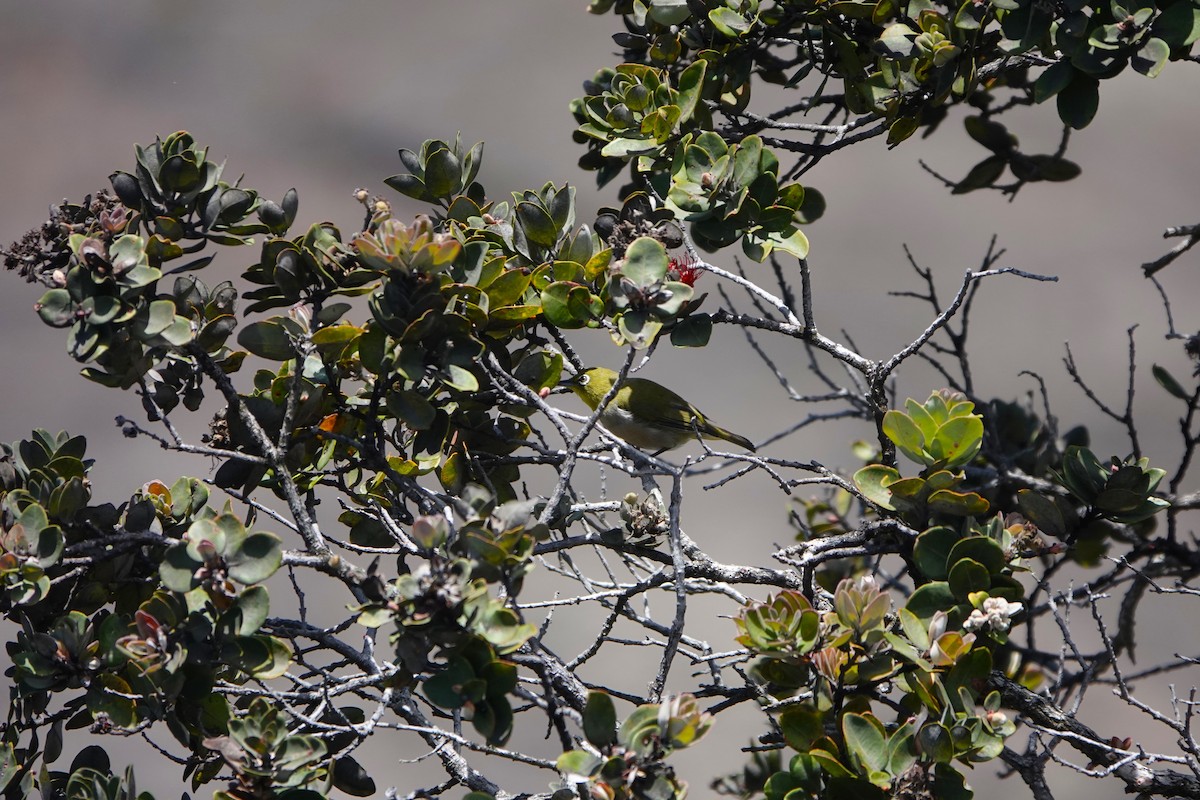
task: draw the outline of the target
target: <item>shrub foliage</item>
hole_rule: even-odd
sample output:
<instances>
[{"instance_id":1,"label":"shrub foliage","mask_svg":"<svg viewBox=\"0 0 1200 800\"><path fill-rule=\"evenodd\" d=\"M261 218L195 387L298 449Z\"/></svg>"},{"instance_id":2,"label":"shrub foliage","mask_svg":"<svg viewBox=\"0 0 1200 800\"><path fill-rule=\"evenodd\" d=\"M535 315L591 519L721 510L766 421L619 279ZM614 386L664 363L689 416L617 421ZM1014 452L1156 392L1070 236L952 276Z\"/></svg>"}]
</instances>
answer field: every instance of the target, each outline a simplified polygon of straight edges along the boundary
<instances>
[{"instance_id":1,"label":"shrub foliage","mask_svg":"<svg viewBox=\"0 0 1200 800\"><path fill-rule=\"evenodd\" d=\"M1198 0L1099 2L887 0L594 0L591 11L620 19L623 63L597 72L573 106L584 169L624 181L613 206L582 225L568 183L492 197L477 180L484 146L436 140L399 152L403 170L383 183L429 208L403 220L386 197L361 190L362 230L346 233L326 222L295 230L299 201L294 189L275 202L236 182L184 131L154 140L102 192L54 208L51 219L6 250L6 265L47 288L35 307L43 323L63 330L86 379L139 396L143 415L119 420L127 436L198 456L200 476L149 482L118 503L93 498L84 437L38 430L0 452L0 608L10 622L10 706L0 737L0 786L7 797L140 798L132 770L115 776L103 744L87 746L61 769L65 731L150 738L192 784L226 800L372 795L390 783L392 796L683 798L688 785L670 758L711 732L731 707L756 707L761 725L740 774L689 776L731 796L783 798L970 798L969 768L1002 761L1038 799L1051 797L1045 774L1057 762L1147 796L1200 796L1191 694L1164 712L1138 700L1127 681L1141 600L1162 593L1194 596L1199 551L1182 525L1197 499L1183 491L1194 451L1200 388L1155 366L1152 377L1179 402L1185 458L1170 473L1140 451L1133 413L1101 407L1129 428L1131 455L1095 451L1083 427L1064 428L1047 407L976 395L965 316L985 279L1051 279L996 266L996 249L940 304L930 270L916 269L931 320L918 338L879 361L816 329L804 227L826 204L801 178L819 160L876 135L895 145L958 118L987 155L949 190L1015 192L1030 182L1070 180L1080 169L1064 157L1069 134L1096 116L1100 83L1129 67L1152 78L1171 61L1189 61L1200 27ZM700 348L732 326L789 345L793 364L761 360L784 384L798 363L825 385L772 441L828 418L857 421L862 468L849 475L769 446L766 455L703 450L681 462L635 450L551 396L562 379L585 368L572 344L596 336L615 342L621 377L678 347ZM719 563L685 530L685 497L746 476L769 480L793 496L792 540L767 563ZM1112 685L1130 707L1176 734L1178 753L1147 752L1079 705L1091 684ZM372 735L424 740L446 774L425 788L355 758ZM1053 98L1064 128L1054 154L1025 153L999 118ZM898 369L919 359L934 366L945 385L901 404L891 391ZM591 665L628 647L650 652L655 666L635 679L596 680ZM1086 608L1103 642L1099 652L1081 652L1063 609ZM795 96L774 112L751 111L752 89L765 83ZM216 409L207 436L188 442L173 419ZM217 252L243 265L239 283L202 278ZM573 655L558 646L560 626L592 625L588 646ZM710 626L688 606L710 594L733 620ZM1195 662L1184 653L1141 672L1159 675ZM1151 275L1200 237L1187 227L1183 246L1146 267ZM524 767L514 774L492 772L499 758ZM1119 596L1119 613L1105 616L1100 599Z\"/></svg>"}]
</instances>

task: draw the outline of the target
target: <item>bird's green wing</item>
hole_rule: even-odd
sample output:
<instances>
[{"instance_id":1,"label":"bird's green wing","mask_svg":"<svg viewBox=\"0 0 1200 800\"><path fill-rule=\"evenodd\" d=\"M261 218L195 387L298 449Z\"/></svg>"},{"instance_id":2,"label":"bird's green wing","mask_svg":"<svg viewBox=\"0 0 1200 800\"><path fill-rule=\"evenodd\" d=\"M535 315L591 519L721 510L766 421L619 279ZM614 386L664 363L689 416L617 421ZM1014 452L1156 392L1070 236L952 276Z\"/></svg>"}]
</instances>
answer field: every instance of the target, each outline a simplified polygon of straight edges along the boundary
<instances>
[{"instance_id":1,"label":"bird's green wing","mask_svg":"<svg viewBox=\"0 0 1200 800\"><path fill-rule=\"evenodd\" d=\"M654 424L667 428L690 431L694 429L693 420L703 429L704 418L702 413L676 393L654 382L645 379L631 378L626 381L625 390L629 391L626 400L626 410L636 418Z\"/></svg>"},{"instance_id":2,"label":"bird's green wing","mask_svg":"<svg viewBox=\"0 0 1200 800\"><path fill-rule=\"evenodd\" d=\"M656 383L643 379L632 378L627 381L624 391L628 391L625 404L627 410L634 418L664 429L700 434L707 438L718 438L738 445L753 452L755 448L750 439L712 424L698 409L676 393Z\"/></svg>"}]
</instances>

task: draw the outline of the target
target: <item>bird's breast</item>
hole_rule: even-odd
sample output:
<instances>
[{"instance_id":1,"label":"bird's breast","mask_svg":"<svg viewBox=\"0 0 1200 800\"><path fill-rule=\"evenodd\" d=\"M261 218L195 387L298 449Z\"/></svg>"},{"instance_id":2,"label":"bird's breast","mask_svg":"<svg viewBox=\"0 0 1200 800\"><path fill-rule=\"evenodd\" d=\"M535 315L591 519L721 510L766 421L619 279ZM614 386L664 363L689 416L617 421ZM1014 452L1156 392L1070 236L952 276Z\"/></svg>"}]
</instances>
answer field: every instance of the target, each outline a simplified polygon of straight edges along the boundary
<instances>
[{"instance_id":1,"label":"bird's breast","mask_svg":"<svg viewBox=\"0 0 1200 800\"><path fill-rule=\"evenodd\" d=\"M607 429L633 446L649 451L655 451L678 447L692 437L687 431L678 430L661 427L637 419L628 411L610 404L600 416L599 420Z\"/></svg>"}]
</instances>

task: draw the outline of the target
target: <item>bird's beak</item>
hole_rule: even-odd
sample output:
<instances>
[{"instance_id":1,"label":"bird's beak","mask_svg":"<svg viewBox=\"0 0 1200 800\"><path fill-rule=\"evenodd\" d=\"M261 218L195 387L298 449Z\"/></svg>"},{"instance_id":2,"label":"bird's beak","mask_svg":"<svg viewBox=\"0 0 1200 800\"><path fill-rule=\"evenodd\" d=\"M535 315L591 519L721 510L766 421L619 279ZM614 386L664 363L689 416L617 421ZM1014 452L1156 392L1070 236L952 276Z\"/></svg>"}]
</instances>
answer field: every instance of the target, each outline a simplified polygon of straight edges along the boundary
<instances>
[{"instance_id":1,"label":"bird's beak","mask_svg":"<svg viewBox=\"0 0 1200 800\"><path fill-rule=\"evenodd\" d=\"M580 374L575 374L562 377L557 384L557 388L571 388L579 385L579 380Z\"/></svg>"}]
</instances>

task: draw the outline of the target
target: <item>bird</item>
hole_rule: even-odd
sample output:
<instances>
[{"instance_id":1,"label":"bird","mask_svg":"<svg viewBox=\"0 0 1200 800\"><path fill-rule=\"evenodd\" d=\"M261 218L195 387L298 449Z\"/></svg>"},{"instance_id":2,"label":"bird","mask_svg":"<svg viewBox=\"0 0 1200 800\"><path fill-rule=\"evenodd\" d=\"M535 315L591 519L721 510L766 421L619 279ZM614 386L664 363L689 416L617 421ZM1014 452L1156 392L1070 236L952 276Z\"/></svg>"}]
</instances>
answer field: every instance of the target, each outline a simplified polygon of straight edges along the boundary
<instances>
[{"instance_id":1,"label":"bird","mask_svg":"<svg viewBox=\"0 0 1200 800\"><path fill-rule=\"evenodd\" d=\"M652 380L634 377L627 378L598 418L605 427L631 445L658 454L681 446L698 435L708 439L722 439L754 452L756 447L749 439L713 424L693 405L671 390ZM617 372L603 367L592 367L560 381L559 385L570 388L593 412L620 377Z\"/></svg>"}]
</instances>

